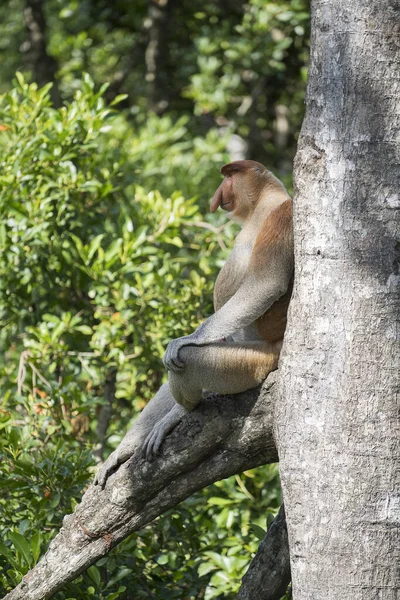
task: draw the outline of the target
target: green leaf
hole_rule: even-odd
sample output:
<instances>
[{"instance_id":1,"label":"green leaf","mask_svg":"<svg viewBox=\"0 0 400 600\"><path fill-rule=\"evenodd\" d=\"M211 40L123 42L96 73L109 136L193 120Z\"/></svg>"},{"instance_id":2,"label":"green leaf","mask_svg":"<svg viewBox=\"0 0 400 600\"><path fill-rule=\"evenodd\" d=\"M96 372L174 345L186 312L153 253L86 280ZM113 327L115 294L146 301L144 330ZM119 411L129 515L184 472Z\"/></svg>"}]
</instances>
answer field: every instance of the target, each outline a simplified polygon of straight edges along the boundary
<instances>
[{"instance_id":1,"label":"green leaf","mask_svg":"<svg viewBox=\"0 0 400 600\"><path fill-rule=\"evenodd\" d=\"M31 546L31 550L34 561L36 563L40 555L40 551L42 540L42 535L40 531L38 529L32 537L30 541Z\"/></svg>"},{"instance_id":2,"label":"green leaf","mask_svg":"<svg viewBox=\"0 0 400 600\"><path fill-rule=\"evenodd\" d=\"M10 550L4 543L0 542L0 554L2 554L15 569L19 569L19 566L17 561Z\"/></svg>"},{"instance_id":3,"label":"green leaf","mask_svg":"<svg viewBox=\"0 0 400 600\"><path fill-rule=\"evenodd\" d=\"M233 503L233 500L220 497L212 497L207 500L208 505L225 506L229 505Z\"/></svg>"},{"instance_id":4,"label":"green leaf","mask_svg":"<svg viewBox=\"0 0 400 600\"><path fill-rule=\"evenodd\" d=\"M50 323L58 324L60 321L59 317L56 316L48 313L46 313L42 315L42 319L47 322L52 322Z\"/></svg>"},{"instance_id":5,"label":"green leaf","mask_svg":"<svg viewBox=\"0 0 400 600\"><path fill-rule=\"evenodd\" d=\"M114 600L120 597L121 594L127 590L126 586L120 586L117 591L118 592L115 592L106 596L106 600Z\"/></svg>"},{"instance_id":6,"label":"green leaf","mask_svg":"<svg viewBox=\"0 0 400 600\"><path fill-rule=\"evenodd\" d=\"M263 528L258 525L254 523L251 523L249 527L251 531L255 534L258 539L262 540L264 537L266 533L266 532Z\"/></svg>"},{"instance_id":7,"label":"green leaf","mask_svg":"<svg viewBox=\"0 0 400 600\"><path fill-rule=\"evenodd\" d=\"M199 577L202 577L208 574L216 569L217 567L213 564L209 562L204 562L199 565L198 569L198 573Z\"/></svg>"},{"instance_id":8,"label":"green leaf","mask_svg":"<svg viewBox=\"0 0 400 600\"><path fill-rule=\"evenodd\" d=\"M84 334L85 335L92 335L93 333L93 332L92 328L86 325L79 325L74 328L75 330L80 332Z\"/></svg>"},{"instance_id":9,"label":"green leaf","mask_svg":"<svg viewBox=\"0 0 400 600\"><path fill-rule=\"evenodd\" d=\"M30 545L26 539L22 535L17 532L9 532L8 536L13 543L17 551L23 556L25 560L27 565L30 566L33 564L33 559Z\"/></svg>"},{"instance_id":10,"label":"green leaf","mask_svg":"<svg viewBox=\"0 0 400 600\"><path fill-rule=\"evenodd\" d=\"M89 262L99 248L101 244L102 239L104 238L104 234L100 234L94 238L91 242L89 246L88 257Z\"/></svg>"},{"instance_id":11,"label":"green leaf","mask_svg":"<svg viewBox=\"0 0 400 600\"><path fill-rule=\"evenodd\" d=\"M94 565L90 567L89 567L87 572L89 576L95 584L98 589L100 586L101 581L101 577L99 569L95 566Z\"/></svg>"},{"instance_id":12,"label":"green leaf","mask_svg":"<svg viewBox=\"0 0 400 600\"><path fill-rule=\"evenodd\" d=\"M106 589L113 586L119 581L125 577L133 572L132 569L126 568L128 567L122 567L115 576L111 577L107 584L105 589Z\"/></svg>"},{"instance_id":13,"label":"green leaf","mask_svg":"<svg viewBox=\"0 0 400 600\"><path fill-rule=\"evenodd\" d=\"M23 74L21 72L17 71L15 75L17 80L22 88L25 83L25 82Z\"/></svg>"},{"instance_id":14,"label":"green leaf","mask_svg":"<svg viewBox=\"0 0 400 600\"><path fill-rule=\"evenodd\" d=\"M114 106L129 97L128 94L120 94L119 96L118 94L110 104L110 106Z\"/></svg>"}]
</instances>

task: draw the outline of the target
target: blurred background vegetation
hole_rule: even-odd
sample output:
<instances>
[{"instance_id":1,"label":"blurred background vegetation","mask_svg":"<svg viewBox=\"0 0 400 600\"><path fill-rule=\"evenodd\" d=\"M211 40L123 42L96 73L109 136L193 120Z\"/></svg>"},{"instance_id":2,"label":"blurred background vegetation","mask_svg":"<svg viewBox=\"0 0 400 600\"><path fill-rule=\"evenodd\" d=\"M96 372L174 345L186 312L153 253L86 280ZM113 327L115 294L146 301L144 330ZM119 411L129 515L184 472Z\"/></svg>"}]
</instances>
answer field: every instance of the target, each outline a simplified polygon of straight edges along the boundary
<instances>
[{"instance_id":1,"label":"blurred background vegetation","mask_svg":"<svg viewBox=\"0 0 400 600\"><path fill-rule=\"evenodd\" d=\"M0 594L12 588L41 555L60 526L64 514L71 512L93 476L94 466L116 447L130 423L166 377L160 360L168 340L191 332L212 310L211 293L216 274L236 232L221 215L208 215L208 201L220 181L219 168L230 159L253 158L269 166L290 188L292 159L302 118L308 53L309 11L308 0L193 0L185 2L174 0L10 0L0 4L0 150L0 511ZM277 467L268 466L210 486L126 541L56 596L60 599L233 599L241 578L267 526L281 504Z\"/></svg>"}]
</instances>

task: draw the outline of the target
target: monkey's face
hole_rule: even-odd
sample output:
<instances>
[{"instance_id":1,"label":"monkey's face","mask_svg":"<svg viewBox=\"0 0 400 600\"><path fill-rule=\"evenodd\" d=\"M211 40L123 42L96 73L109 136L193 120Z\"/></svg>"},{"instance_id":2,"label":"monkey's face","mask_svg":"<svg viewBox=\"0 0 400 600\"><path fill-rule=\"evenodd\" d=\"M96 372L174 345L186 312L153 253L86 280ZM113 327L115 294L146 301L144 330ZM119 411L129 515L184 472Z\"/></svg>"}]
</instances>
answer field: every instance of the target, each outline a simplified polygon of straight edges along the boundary
<instances>
[{"instance_id":1,"label":"monkey's face","mask_svg":"<svg viewBox=\"0 0 400 600\"><path fill-rule=\"evenodd\" d=\"M213 213L220 207L224 210L228 211L233 219L241 222L245 220L254 209L264 184L264 175L267 171L264 166L254 161L244 160L230 163L221 168L221 172L224 176L224 180L216 191L212 199L210 209Z\"/></svg>"}]
</instances>

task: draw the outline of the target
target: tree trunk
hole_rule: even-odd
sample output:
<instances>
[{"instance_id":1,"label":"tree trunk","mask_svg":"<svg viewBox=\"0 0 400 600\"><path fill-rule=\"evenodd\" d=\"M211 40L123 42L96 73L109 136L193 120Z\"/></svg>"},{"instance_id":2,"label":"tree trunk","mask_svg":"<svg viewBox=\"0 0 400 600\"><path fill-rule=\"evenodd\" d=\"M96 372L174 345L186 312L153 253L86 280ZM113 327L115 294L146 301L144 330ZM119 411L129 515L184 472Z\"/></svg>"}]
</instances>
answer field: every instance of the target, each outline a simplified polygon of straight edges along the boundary
<instances>
[{"instance_id":1,"label":"tree trunk","mask_svg":"<svg viewBox=\"0 0 400 600\"><path fill-rule=\"evenodd\" d=\"M281 399L277 406L275 426L288 527L294 600L398 600L400 596L400 516L399 419L396 395L399 391L399 340L400 234L396 211L399 207L399 39L400 27L398 0L313 0L311 55L306 117L302 129L295 166L295 210L296 278L279 378Z\"/></svg>"},{"instance_id":2,"label":"tree trunk","mask_svg":"<svg viewBox=\"0 0 400 600\"><path fill-rule=\"evenodd\" d=\"M163 114L168 107L171 88L170 77L168 70L169 48L169 36L171 15L174 0L149 0L148 15L146 21L146 27L148 30L148 43L145 54L146 70L146 79L148 87L148 98L149 108L155 111L159 115Z\"/></svg>"},{"instance_id":3,"label":"tree trunk","mask_svg":"<svg viewBox=\"0 0 400 600\"><path fill-rule=\"evenodd\" d=\"M57 107L61 105L61 100L55 77L58 67L56 60L47 53L46 34L47 29L45 16L43 8L43 0L25 0L24 17L28 33L28 47L26 57L27 62L32 70L34 79L40 87L52 81L53 85L50 93L53 104Z\"/></svg>"}]
</instances>

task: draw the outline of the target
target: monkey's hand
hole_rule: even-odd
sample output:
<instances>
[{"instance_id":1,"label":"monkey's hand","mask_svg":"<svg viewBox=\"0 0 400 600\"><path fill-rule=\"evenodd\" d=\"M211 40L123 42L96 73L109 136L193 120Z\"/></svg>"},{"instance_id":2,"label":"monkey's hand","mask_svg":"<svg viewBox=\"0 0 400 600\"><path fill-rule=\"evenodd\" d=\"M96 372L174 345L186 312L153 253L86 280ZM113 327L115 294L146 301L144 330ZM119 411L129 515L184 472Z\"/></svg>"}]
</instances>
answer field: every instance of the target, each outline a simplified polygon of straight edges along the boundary
<instances>
[{"instance_id":1,"label":"monkey's hand","mask_svg":"<svg viewBox=\"0 0 400 600\"><path fill-rule=\"evenodd\" d=\"M193 338L191 334L187 336L181 337L170 341L167 347L163 360L164 365L168 371L181 372L185 367L185 363L182 358L179 354L181 349L186 346L191 345L197 345Z\"/></svg>"}]
</instances>

